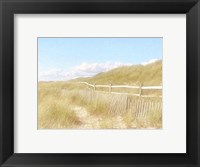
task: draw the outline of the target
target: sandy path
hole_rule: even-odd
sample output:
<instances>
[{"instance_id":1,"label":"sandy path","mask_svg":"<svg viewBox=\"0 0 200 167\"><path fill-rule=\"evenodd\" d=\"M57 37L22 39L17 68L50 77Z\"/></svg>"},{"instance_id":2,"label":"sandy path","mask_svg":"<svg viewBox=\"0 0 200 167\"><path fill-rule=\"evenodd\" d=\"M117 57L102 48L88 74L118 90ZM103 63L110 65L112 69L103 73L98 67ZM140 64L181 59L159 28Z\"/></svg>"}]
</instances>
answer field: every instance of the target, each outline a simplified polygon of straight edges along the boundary
<instances>
[{"instance_id":1,"label":"sandy path","mask_svg":"<svg viewBox=\"0 0 200 167\"><path fill-rule=\"evenodd\" d=\"M87 110L86 108L78 106L74 106L73 109L77 116L80 120L83 123L75 128L80 129L103 129L101 128L110 129L122 129L127 127L123 121L121 116L117 116L113 118L112 117L108 123L107 121L107 126L109 127L105 128L101 127L101 126L103 119L104 118L99 118L96 116L91 115Z\"/></svg>"},{"instance_id":2,"label":"sandy path","mask_svg":"<svg viewBox=\"0 0 200 167\"><path fill-rule=\"evenodd\" d=\"M113 122L113 128L117 129L121 129L126 128L126 126L124 122L123 121L121 116L118 116L112 120Z\"/></svg>"},{"instance_id":3,"label":"sandy path","mask_svg":"<svg viewBox=\"0 0 200 167\"><path fill-rule=\"evenodd\" d=\"M89 114L87 110L83 107L75 106L73 109L79 119L81 120L82 124L76 128L85 129L92 129L99 128L99 118L96 117L91 115L92 114Z\"/></svg>"}]
</instances>

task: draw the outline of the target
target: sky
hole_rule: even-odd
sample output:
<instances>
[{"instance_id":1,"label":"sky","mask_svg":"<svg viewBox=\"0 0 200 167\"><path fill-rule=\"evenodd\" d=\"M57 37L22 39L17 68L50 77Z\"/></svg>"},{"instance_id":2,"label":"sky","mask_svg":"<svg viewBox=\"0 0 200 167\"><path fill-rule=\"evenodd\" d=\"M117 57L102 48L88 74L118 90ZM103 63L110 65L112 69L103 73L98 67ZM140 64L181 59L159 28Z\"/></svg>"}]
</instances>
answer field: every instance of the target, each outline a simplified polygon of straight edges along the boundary
<instances>
[{"instance_id":1,"label":"sky","mask_svg":"<svg viewBox=\"0 0 200 167\"><path fill-rule=\"evenodd\" d=\"M110 70L114 68L126 65L131 65L140 64L145 65L149 63L162 58L162 38L38 38L38 81L59 81L68 80L80 77L88 77L93 76L101 72L105 72Z\"/></svg>"}]
</instances>

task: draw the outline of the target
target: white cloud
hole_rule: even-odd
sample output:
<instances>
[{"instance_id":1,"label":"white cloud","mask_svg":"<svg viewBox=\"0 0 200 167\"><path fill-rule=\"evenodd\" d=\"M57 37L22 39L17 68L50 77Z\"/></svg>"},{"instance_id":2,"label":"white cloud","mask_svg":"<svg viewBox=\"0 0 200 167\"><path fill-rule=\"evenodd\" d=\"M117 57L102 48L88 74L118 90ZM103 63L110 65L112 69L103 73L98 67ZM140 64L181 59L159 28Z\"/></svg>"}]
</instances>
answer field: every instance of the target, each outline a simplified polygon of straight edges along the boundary
<instances>
[{"instance_id":1,"label":"white cloud","mask_svg":"<svg viewBox=\"0 0 200 167\"><path fill-rule=\"evenodd\" d=\"M146 62L141 63L141 65L145 66L146 65L153 63L159 60L160 59L152 59Z\"/></svg>"},{"instance_id":2,"label":"white cloud","mask_svg":"<svg viewBox=\"0 0 200 167\"><path fill-rule=\"evenodd\" d=\"M117 67L127 65L132 65L127 63L122 63L116 62L114 63L110 62L106 62L104 63L83 63L78 66L75 67L70 69L69 71L65 71L60 69L53 69L45 71L39 72L39 77L38 75L39 81L52 81L63 80L67 80L76 78L81 77L90 77L95 75L101 72L105 72Z\"/></svg>"},{"instance_id":3,"label":"white cloud","mask_svg":"<svg viewBox=\"0 0 200 167\"><path fill-rule=\"evenodd\" d=\"M60 69L53 69L45 71L39 72L39 76L38 77L39 81L61 81L68 80L80 77L90 77L95 75L101 72L105 72L118 67L128 65L132 65L134 64L127 63L113 62L115 63L110 62L107 62L103 63L83 63L78 66L75 67L70 69L67 71ZM153 59L147 62L141 63L141 65L146 65L157 61L159 59Z\"/></svg>"}]
</instances>

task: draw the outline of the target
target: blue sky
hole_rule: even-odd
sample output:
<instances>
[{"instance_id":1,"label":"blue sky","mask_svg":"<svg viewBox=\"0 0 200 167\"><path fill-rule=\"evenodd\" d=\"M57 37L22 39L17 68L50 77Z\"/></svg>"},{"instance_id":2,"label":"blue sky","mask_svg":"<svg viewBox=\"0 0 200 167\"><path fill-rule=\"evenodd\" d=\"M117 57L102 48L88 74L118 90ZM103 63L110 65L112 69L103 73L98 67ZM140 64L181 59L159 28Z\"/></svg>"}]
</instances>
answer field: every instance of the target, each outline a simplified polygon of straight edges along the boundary
<instances>
[{"instance_id":1,"label":"blue sky","mask_svg":"<svg viewBox=\"0 0 200 167\"><path fill-rule=\"evenodd\" d=\"M38 76L39 80L67 80L79 77L83 77L92 76L100 72L104 72L116 67L124 65L141 64L157 59L162 59L162 38L38 38Z\"/></svg>"}]
</instances>

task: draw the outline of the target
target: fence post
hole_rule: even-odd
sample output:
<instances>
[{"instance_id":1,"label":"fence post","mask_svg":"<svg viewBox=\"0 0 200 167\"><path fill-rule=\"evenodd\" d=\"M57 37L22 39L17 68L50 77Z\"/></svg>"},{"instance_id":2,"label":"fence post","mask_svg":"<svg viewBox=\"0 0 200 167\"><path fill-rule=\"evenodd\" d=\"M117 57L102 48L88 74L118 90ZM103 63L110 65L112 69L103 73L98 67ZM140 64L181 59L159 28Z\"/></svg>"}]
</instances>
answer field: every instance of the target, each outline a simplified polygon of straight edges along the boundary
<instances>
[{"instance_id":1,"label":"fence post","mask_svg":"<svg viewBox=\"0 0 200 167\"><path fill-rule=\"evenodd\" d=\"M96 89L96 84L94 84L94 92Z\"/></svg>"},{"instance_id":2,"label":"fence post","mask_svg":"<svg viewBox=\"0 0 200 167\"><path fill-rule=\"evenodd\" d=\"M139 93L139 97L141 97L142 91L142 84L140 84Z\"/></svg>"},{"instance_id":3,"label":"fence post","mask_svg":"<svg viewBox=\"0 0 200 167\"><path fill-rule=\"evenodd\" d=\"M110 84L109 91L110 94L112 90L112 84Z\"/></svg>"},{"instance_id":4,"label":"fence post","mask_svg":"<svg viewBox=\"0 0 200 167\"><path fill-rule=\"evenodd\" d=\"M126 111L130 110L129 109L129 99L127 95L126 97Z\"/></svg>"}]
</instances>

